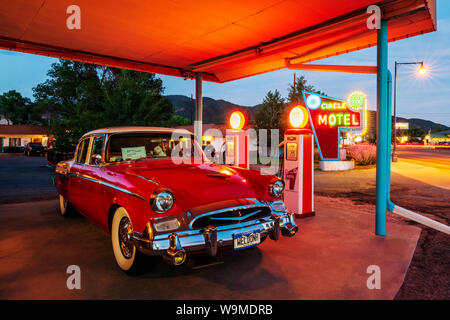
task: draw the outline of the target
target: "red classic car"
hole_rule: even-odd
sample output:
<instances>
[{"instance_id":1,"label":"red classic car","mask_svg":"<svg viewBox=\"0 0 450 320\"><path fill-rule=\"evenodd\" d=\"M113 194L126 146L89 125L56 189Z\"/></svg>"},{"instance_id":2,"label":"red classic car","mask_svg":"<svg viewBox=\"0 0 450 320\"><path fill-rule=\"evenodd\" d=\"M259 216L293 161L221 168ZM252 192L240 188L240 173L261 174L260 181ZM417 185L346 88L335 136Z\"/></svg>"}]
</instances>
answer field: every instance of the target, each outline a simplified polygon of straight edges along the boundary
<instances>
[{"instance_id":1,"label":"red classic car","mask_svg":"<svg viewBox=\"0 0 450 320\"><path fill-rule=\"evenodd\" d=\"M120 268L131 274L140 269L146 256L162 255L173 265L183 264L188 253L203 252L215 257L218 248L243 249L260 244L268 237L276 241L280 235L293 236L298 230L292 214L288 212L282 200L285 182L274 176L262 175L257 171L211 163L203 156L200 161L195 161L194 156L202 153L201 148L194 140L192 134L185 131L176 139L176 129L143 127L122 127L95 130L84 135L79 141L73 160L58 162L54 182L59 194L61 215L66 216L78 211L111 235L114 256ZM181 163L173 160L178 157L188 160Z\"/></svg>"}]
</instances>

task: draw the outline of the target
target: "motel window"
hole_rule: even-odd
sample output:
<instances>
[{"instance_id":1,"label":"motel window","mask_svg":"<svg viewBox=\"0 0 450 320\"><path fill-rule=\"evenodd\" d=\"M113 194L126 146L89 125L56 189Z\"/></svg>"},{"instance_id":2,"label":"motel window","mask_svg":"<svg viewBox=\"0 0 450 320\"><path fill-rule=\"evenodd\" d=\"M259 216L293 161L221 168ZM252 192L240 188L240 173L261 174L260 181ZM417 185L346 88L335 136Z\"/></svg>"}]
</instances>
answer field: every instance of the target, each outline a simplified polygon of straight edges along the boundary
<instances>
[{"instance_id":1,"label":"motel window","mask_svg":"<svg viewBox=\"0 0 450 320\"><path fill-rule=\"evenodd\" d=\"M21 146L21 138L9 138L9 146Z\"/></svg>"}]
</instances>

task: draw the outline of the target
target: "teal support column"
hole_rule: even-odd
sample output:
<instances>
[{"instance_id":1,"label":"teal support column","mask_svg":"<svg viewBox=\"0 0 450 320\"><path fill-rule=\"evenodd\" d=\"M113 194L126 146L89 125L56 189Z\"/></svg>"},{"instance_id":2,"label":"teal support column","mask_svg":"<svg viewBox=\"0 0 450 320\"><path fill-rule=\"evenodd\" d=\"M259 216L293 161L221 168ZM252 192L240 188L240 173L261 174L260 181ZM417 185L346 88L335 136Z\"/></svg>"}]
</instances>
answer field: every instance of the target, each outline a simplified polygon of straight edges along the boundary
<instances>
[{"instance_id":1,"label":"teal support column","mask_svg":"<svg viewBox=\"0 0 450 320\"><path fill-rule=\"evenodd\" d=\"M388 22L382 19L380 29L377 30L377 154L376 177L376 226L375 231L377 235L386 236L386 223L387 197L387 165L387 153L388 139L387 135L388 117Z\"/></svg>"}]
</instances>

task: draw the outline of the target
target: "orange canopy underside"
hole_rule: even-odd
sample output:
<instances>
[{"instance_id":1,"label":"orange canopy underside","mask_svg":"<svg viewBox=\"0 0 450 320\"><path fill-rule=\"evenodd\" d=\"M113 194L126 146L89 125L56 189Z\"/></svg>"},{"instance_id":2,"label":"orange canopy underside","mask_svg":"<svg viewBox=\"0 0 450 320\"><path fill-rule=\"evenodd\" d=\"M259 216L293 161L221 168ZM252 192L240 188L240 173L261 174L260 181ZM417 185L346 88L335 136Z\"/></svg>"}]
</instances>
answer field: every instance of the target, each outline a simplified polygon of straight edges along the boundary
<instances>
[{"instance_id":1,"label":"orange canopy underside","mask_svg":"<svg viewBox=\"0 0 450 320\"><path fill-rule=\"evenodd\" d=\"M221 82L229 81L286 67L286 58L292 58L290 63L304 63L376 45L376 30L369 30L365 24L369 15L366 11L369 5L376 4L381 7L384 19L389 19L389 42L436 30L435 0L383 0L171 0L148 1L140 0L0 0L0 48L118 67L184 77L192 77L193 72L203 72L203 80ZM70 14L66 14L67 6L77 4L81 10L81 30L69 30L65 25Z\"/></svg>"}]
</instances>

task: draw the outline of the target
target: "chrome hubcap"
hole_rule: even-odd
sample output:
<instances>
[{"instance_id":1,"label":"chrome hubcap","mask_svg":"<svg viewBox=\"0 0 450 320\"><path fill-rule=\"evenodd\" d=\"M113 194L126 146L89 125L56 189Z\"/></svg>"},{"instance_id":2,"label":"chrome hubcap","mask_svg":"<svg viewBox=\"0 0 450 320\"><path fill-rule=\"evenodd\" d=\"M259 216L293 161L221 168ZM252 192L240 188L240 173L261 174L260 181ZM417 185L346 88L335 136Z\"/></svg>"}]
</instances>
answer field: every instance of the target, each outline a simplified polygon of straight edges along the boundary
<instances>
[{"instance_id":1,"label":"chrome hubcap","mask_svg":"<svg viewBox=\"0 0 450 320\"><path fill-rule=\"evenodd\" d=\"M120 246L123 256L128 259L132 257L133 251L133 244L131 238L133 231L130 221L127 217L123 217L120 222L119 224L119 228L118 233Z\"/></svg>"}]
</instances>

